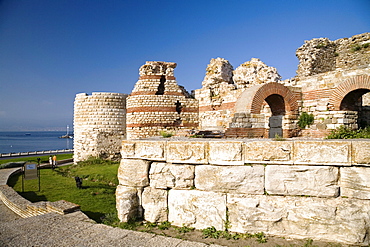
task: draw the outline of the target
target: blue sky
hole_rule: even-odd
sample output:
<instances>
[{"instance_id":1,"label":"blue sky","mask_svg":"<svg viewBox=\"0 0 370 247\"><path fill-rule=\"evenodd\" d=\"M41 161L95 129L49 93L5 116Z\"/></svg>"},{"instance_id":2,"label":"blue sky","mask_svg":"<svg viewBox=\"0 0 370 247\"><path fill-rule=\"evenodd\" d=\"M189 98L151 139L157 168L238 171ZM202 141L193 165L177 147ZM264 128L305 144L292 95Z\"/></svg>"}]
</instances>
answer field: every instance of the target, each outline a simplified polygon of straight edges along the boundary
<instances>
[{"instance_id":1,"label":"blue sky","mask_svg":"<svg viewBox=\"0 0 370 247\"><path fill-rule=\"evenodd\" d=\"M259 58L266 64L277 68L283 79L294 77L298 62L295 53L296 49L312 38L327 37L332 40L351 36L370 31L370 0L329 0L311 1L267 0L251 1L245 0L179 1L175 0L147 1L134 0L130 1L98 0L0 0L0 130L26 130L51 129L73 124L73 103L76 93L108 92L130 93L138 78L138 68L147 61L169 61L178 63L175 73L178 83L189 91L200 88L205 72L206 67L211 58L222 57L230 61L234 68L254 57Z\"/></svg>"}]
</instances>

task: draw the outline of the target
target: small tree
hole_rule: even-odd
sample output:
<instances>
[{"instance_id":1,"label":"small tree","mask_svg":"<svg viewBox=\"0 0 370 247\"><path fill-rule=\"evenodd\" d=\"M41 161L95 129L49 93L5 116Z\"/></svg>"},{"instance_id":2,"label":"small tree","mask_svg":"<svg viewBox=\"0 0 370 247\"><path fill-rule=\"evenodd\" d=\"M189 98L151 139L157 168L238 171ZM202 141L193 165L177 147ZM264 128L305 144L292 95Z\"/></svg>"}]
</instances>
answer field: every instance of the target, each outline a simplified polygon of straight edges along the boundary
<instances>
[{"instance_id":1,"label":"small tree","mask_svg":"<svg viewBox=\"0 0 370 247\"><path fill-rule=\"evenodd\" d=\"M309 114L306 112L302 112L300 116L299 115L298 126L302 129L303 129L307 126L309 126L314 122L314 118L313 114Z\"/></svg>"}]
</instances>

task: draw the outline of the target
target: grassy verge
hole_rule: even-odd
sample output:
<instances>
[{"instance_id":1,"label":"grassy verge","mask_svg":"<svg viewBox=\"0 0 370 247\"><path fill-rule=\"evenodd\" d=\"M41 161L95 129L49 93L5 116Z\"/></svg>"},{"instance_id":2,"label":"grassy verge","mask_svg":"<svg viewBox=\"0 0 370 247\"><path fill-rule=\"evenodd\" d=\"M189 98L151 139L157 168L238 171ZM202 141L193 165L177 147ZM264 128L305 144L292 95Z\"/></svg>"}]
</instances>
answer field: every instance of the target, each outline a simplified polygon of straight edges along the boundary
<instances>
[{"instance_id":1,"label":"grassy verge","mask_svg":"<svg viewBox=\"0 0 370 247\"><path fill-rule=\"evenodd\" d=\"M0 160L0 164L2 164L12 162L21 162L19 161L33 162L37 163L37 158L40 158L41 163L49 163L49 156L51 155L44 155L42 156L36 156L22 157L16 158L4 159ZM71 154L57 154L57 160L69 159L73 157L73 153L69 153Z\"/></svg>"},{"instance_id":2,"label":"grassy verge","mask_svg":"<svg viewBox=\"0 0 370 247\"><path fill-rule=\"evenodd\" d=\"M51 201L66 200L77 204L81 206L81 210L90 218L100 223L106 214L113 214L116 212L115 191L117 183L117 172L119 163L110 162L98 160L93 161L91 160L86 162L82 162L78 165L74 165L59 167L54 170L48 169L40 169L40 178L41 188L39 193L38 188L38 180L24 180L24 192L22 192L22 178L19 174L11 177L8 182L9 186L13 187L20 195L32 202L43 201ZM77 176L83 178L82 189L77 189L74 177Z\"/></svg>"}]
</instances>

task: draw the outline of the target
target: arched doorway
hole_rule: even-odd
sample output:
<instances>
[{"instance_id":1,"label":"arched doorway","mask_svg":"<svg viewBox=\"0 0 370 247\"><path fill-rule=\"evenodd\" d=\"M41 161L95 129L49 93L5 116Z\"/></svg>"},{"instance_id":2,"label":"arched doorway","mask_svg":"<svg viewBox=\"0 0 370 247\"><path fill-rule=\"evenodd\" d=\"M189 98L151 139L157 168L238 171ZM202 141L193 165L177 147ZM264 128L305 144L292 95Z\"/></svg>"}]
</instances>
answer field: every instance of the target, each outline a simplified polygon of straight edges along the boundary
<instances>
[{"instance_id":1,"label":"arched doorway","mask_svg":"<svg viewBox=\"0 0 370 247\"><path fill-rule=\"evenodd\" d=\"M241 136L254 137L261 137L261 136L273 138L276 134L282 137L292 137L294 128L293 125L285 126L283 125L284 119L293 119L297 117L298 111L298 104L296 96L289 89L289 88L279 83L265 83L267 84L256 85L245 90L239 97L235 106L235 116L232 123L230 125L231 128L240 129ZM267 105L269 109L269 113L267 114L262 110Z\"/></svg>"},{"instance_id":2,"label":"arched doorway","mask_svg":"<svg viewBox=\"0 0 370 247\"><path fill-rule=\"evenodd\" d=\"M369 113L370 115L370 110L368 106L364 106L362 102L363 102L362 97L366 94L370 92L370 76L365 75L361 75L349 79L345 81L338 85L338 87L334 89L329 102L333 110L347 112L351 111L353 112L357 112L357 127L364 127L370 125L370 120Z\"/></svg>"},{"instance_id":3,"label":"arched doorway","mask_svg":"<svg viewBox=\"0 0 370 247\"><path fill-rule=\"evenodd\" d=\"M282 137L283 135L283 120L285 113L285 102L283 96L282 96L278 94L273 94L269 96L265 99L265 100L269 107L271 112L271 116L269 116L268 121L268 125L269 129L268 136L270 138L275 138L273 137L278 136Z\"/></svg>"}]
</instances>

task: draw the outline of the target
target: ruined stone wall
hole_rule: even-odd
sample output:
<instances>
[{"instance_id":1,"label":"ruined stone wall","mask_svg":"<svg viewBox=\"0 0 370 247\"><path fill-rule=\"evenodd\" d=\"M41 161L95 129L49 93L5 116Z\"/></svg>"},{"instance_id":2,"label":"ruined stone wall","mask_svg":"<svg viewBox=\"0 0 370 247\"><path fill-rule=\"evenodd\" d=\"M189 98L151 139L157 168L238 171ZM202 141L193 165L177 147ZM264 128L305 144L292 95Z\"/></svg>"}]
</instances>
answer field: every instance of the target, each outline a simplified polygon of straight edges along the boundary
<instances>
[{"instance_id":1,"label":"ruined stone wall","mask_svg":"<svg viewBox=\"0 0 370 247\"><path fill-rule=\"evenodd\" d=\"M176 63L160 62L148 62L140 68L140 77L133 90L127 99L127 139L134 139L144 138L152 136L159 136L161 131L175 134L177 131L185 129L193 129L198 127L198 102L187 93L184 88L179 86L176 81L173 71L176 67Z\"/></svg>"},{"instance_id":2,"label":"ruined stone wall","mask_svg":"<svg viewBox=\"0 0 370 247\"><path fill-rule=\"evenodd\" d=\"M281 78L276 69L268 66L258 59L254 58L242 64L234 70L232 65L226 60L222 58L211 59L211 60L207 67L205 76L202 83L202 88L194 91L194 96L199 102L199 128L203 130L224 130L228 128L234 117L235 109L235 105L242 92L255 85L272 82L278 82Z\"/></svg>"},{"instance_id":3,"label":"ruined stone wall","mask_svg":"<svg viewBox=\"0 0 370 247\"><path fill-rule=\"evenodd\" d=\"M327 38L319 38L306 41L304 45L297 49L296 54L299 60L297 75L299 77L305 77L339 69L360 69L366 67L370 64L370 33L364 33L362 34L356 35L349 38L345 38L331 41Z\"/></svg>"},{"instance_id":4,"label":"ruined stone wall","mask_svg":"<svg viewBox=\"0 0 370 247\"><path fill-rule=\"evenodd\" d=\"M370 64L367 68L351 70L342 70L340 69L300 79L296 85L302 89L302 101L301 112L306 112L310 114L313 114L315 119L313 124L302 131L302 135L304 136L321 138L325 136L332 130L344 125L352 129L357 129L360 121L366 121L365 125L370 123L366 113L368 111L366 107L362 108L359 106L358 108L365 112L359 117L358 111L350 110L344 110L334 109L333 101L338 93L337 88L342 84L348 81L352 83L350 87L357 88L364 88L361 84L370 74Z\"/></svg>"},{"instance_id":5,"label":"ruined stone wall","mask_svg":"<svg viewBox=\"0 0 370 247\"><path fill-rule=\"evenodd\" d=\"M370 228L370 159L368 155L370 151L370 141L268 141L264 140L212 141L203 140L171 141L152 140L154 141L123 141L122 146L122 160L118 172L119 184L116 193L118 215L121 221L126 221L133 217L143 213L144 219L153 222L169 221L176 226L187 226L202 229L212 226L219 230L224 230L226 226L230 232L254 233L263 231L267 234L284 237L304 238L349 244L368 245Z\"/></svg>"},{"instance_id":6,"label":"ruined stone wall","mask_svg":"<svg viewBox=\"0 0 370 247\"><path fill-rule=\"evenodd\" d=\"M121 140L125 139L126 129L126 94L116 93L101 93L95 92L90 95L82 93L76 95L74 105L74 162L82 161L85 160L91 156L109 159L120 159Z\"/></svg>"}]
</instances>

